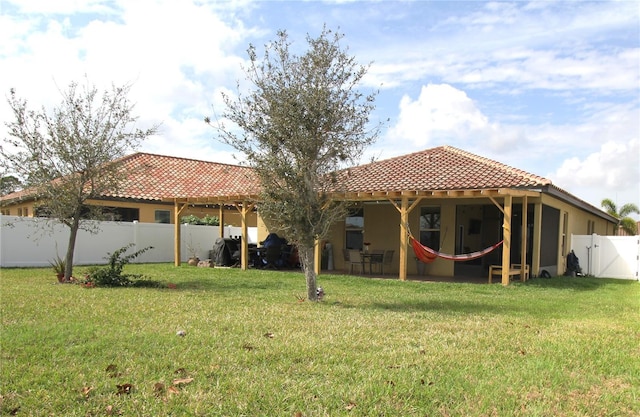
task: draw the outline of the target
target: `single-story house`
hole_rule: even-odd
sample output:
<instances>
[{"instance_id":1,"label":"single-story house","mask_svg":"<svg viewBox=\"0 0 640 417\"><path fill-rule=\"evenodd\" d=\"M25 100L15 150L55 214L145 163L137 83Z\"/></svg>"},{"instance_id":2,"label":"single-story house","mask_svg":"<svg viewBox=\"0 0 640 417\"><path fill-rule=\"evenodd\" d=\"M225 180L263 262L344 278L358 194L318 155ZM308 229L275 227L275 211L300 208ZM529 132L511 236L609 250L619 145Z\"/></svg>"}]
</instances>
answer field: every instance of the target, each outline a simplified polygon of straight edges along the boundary
<instances>
[{"instance_id":1,"label":"single-story house","mask_svg":"<svg viewBox=\"0 0 640 417\"><path fill-rule=\"evenodd\" d=\"M429 275L452 277L462 275L486 276L491 265L496 265L503 284L508 285L513 264L528 265L531 275L536 276L545 271L551 275L562 274L565 270L566 257L569 251L571 234L592 234L609 235L615 232L616 218L553 185L550 180L450 146L442 146L393 158L378 161L345 170L346 192L335 192L333 197L350 203L352 209L349 217L334 227L327 241L332 249L335 268L346 268L342 254L345 249L363 250L365 245L372 250L393 250L397 255L388 269L402 280L426 270ZM173 202L176 214L188 207L210 204L235 204L243 214L249 214L258 202L258 190L247 191L246 184L239 184L234 188L209 195L186 193L165 197L164 202ZM409 233L426 246L440 252L454 255L479 251L502 241L500 248L480 258L460 263L440 258L425 266L419 262L410 247ZM258 230L260 241L269 232L258 215ZM247 269L248 251L245 244L242 248L242 267ZM319 242L316 252L316 269L319 273L321 246ZM520 268L519 275L525 280L526 268ZM176 228L176 240L181 239Z\"/></svg>"},{"instance_id":2,"label":"single-story house","mask_svg":"<svg viewBox=\"0 0 640 417\"><path fill-rule=\"evenodd\" d=\"M393 263L385 266L385 272L397 274L400 279L423 273L435 276L486 276L491 265L497 266L503 284L508 284L513 264L528 265L531 276L536 276L545 271L552 275L563 274L572 234L614 235L617 219L557 187L549 180L483 157L449 146L443 146L345 169L345 191L335 192L332 197L349 202L351 209L350 217L335 225L328 239L317 244L315 269L320 272L322 247L331 247L335 269L347 268L342 253L349 249L394 251ZM259 242L271 231L259 216L259 184L251 169L241 166L142 153L136 153L122 159L123 168L133 174L117 193L89 202L110 208L116 218L125 221L177 223L176 219L189 214L219 216L222 224L241 226L246 236L246 227L257 227ZM479 258L459 263L440 257L426 265L417 261L411 248L409 234L423 245L442 253L457 255L480 251L502 241L501 247ZM2 214L34 216L39 202L25 190L0 197ZM180 227L175 226L175 263L179 265ZM242 268L248 268L247 239L242 239ZM525 279L525 268L521 268L520 277Z\"/></svg>"}]
</instances>

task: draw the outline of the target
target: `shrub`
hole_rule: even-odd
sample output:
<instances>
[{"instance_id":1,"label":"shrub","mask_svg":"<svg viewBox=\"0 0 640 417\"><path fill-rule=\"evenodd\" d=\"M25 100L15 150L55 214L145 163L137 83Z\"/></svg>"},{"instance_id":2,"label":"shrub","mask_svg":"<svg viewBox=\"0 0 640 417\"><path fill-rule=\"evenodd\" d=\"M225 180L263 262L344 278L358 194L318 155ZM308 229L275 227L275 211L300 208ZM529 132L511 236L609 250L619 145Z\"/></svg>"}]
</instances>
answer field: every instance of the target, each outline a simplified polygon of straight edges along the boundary
<instances>
[{"instance_id":1,"label":"shrub","mask_svg":"<svg viewBox=\"0 0 640 417\"><path fill-rule=\"evenodd\" d=\"M62 258L58 255L54 258L54 259L49 261L49 263L52 268L57 275L63 275L65 274L66 264L66 260Z\"/></svg>"},{"instance_id":2,"label":"shrub","mask_svg":"<svg viewBox=\"0 0 640 417\"><path fill-rule=\"evenodd\" d=\"M205 225L216 226L220 225L218 216L211 216L207 214L204 217L200 218L194 215L183 216L180 220L182 224Z\"/></svg>"},{"instance_id":3,"label":"shrub","mask_svg":"<svg viewBox=\"0 0 640 417\"><path fill-rule=\"evenodd\" d=\"M147 247L127 255L123 254L135 244L130 244L119 249L108 255L105 259L109 261L107 266L99 266L90 268L87 276L85 280L85 284L89 283L93 286L113 287L126 286L133 286L135 281L140 279L144 276L140 274L127 274L123 273L124 266L143 253L153 248L152 246Z\"/></svg>"}]
</instances>

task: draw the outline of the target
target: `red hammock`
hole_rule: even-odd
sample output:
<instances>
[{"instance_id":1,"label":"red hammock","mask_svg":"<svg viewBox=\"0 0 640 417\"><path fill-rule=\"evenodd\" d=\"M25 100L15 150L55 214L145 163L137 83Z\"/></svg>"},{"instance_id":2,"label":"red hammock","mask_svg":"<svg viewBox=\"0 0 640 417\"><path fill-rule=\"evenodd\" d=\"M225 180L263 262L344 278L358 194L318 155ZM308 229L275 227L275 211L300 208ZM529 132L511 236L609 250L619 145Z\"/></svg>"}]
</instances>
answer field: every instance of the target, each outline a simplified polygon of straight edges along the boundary
<instances>
[{"instance_id":1,"label":"red hammock","mask_svg":"<svg viewBox=\"0 0 640 417\"><path fill-rule=\"evenodd\" d=\"M500 246L504 242L501 241L492 246L491 246L480 251L464 254L452 255L436 251L428 247L423 245L410 234L408 235L415 254L419 260L425 263L431 263L438 257L449 260L456 261L466 261L479 258L491 252Z\"/></svg>"}]
</instances>

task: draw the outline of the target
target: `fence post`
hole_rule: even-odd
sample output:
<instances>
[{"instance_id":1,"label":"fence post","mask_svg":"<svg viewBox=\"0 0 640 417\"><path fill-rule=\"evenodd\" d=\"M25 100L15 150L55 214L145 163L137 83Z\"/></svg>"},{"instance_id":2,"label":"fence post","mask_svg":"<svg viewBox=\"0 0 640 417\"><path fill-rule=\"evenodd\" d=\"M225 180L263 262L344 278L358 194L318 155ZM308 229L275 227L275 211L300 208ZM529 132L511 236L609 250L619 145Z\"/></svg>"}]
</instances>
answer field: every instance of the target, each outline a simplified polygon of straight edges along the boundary
<instances>
[{"instance_id":1,"label":"fence post","mask_svg":"<svg viewBox=\"0 0 640 417\"><path fill-rule=\"evenodd\" d=\"M133 245L134 252L138 250L139 240L139 225L137 220L134 220L132 225L133 237Z\"/></svg>"}]
</instances>

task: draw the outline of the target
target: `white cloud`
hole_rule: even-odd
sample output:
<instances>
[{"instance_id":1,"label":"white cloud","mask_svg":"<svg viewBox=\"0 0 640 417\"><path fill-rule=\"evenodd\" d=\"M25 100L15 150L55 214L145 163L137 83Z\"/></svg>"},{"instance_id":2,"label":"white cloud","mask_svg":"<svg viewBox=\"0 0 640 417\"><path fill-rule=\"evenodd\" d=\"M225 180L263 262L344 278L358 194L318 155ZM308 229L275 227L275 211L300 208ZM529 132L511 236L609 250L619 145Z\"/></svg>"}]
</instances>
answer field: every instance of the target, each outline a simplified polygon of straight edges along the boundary
<instances>
[{"instance_id":1,"label":"white cloud","mask_svg":"<svg viewBox=\"0 0 640 417\"><path fill-rule=\"evenodd\" d=\"M245 39L255 31L233 17L233 4L228 14L219 3L181 2L159 0L123 1L118 9L110 9L107 14L77 14L92 11L105 2L79 3L73 1L53 2L32 0L19 4L21 12L33 12L38 14L10 18L0 14L1 23L11 23L0 27L0 64L3 69L0 88L4 95L12 88L16 88L18 96L26 98L33 107L50 107L60 102L60 90L65 90L71 81L81 81L85 78L100 89L131 82L130 100L136 105L135 114L140 115L140 124L146 126L162 123L162 139L154 138L149 146L150 151L161 151L161 144L167 145L164 152L176 150L176 144L204 149L202 156L211 159L216 152L206 152L214 144L203 120L214 101L211 96L220 86L232 85L241 77L240 66L242 59L233 52L240 44L244 49ZM0 106L0 120L9 120L12 116L5 101ZM70 28L67 13L73 13L74 22L82 24Z\"/></svg>"},{"instance_id":2,"label":"white cloud","mask_svg":"<svg viewBox=\"0 0 640 417\"><path fill-rule=\"evenodd\" d=\"M626 142L618 142L610 141L603 143L599 149L582 158L576 157L566 159L555 172L548 175L556 185L599 208L603 198L610 198L620 206L627 203L640 204L640 139L633 139ZM640 220L640 216L634 215L635 220Z\"/></svg>"},{"instance_id":3,"label":"white cloud","mask_svg":"<svg viewBox=\"0 0 640 417\"><path fill-rule=\"evenodd\" d=\"M54 13L58 14L85 13L89 13L106 12L112 9L105 4L104 0L58 0L54 1L46 0L3 0L3 3L11 4L15 7L22 13L30 13L47 14Z\"/></svg>"},{"instance_id":4,"label":"white cloud","mask_svg":"<svg viewBox=\"0 0 640 417\"><path fill-rule=\"evenodd\" d=\"M499 124L491 121L468 96L465 92L446 84L430 84L422 87L419 97L415 101L405 95L399 103L400 111L396 123L388 130L387 139L394 144L410 141L412 145L422 148L438 145L456 143L460 146L464 144L471 146L479 144L496 152L509 148L524 145L524 138L517 126L506 130Z\"/></svg>"},{"instance_id":5,"label":"white cloud","mask_svg":"<svg viewBox=\"0 0 640 417\"><path fill-rule=\"evenodd\" d=\"M635 189L637 191L640 184L640 139L632 139L627 142L620 142L608 141L602 144L599 150L588 155L584 158L573 157L565 160L561 166L549 177L566 187L593 187L614 192L622 192Z\"/></svg>"}]
</instances>

